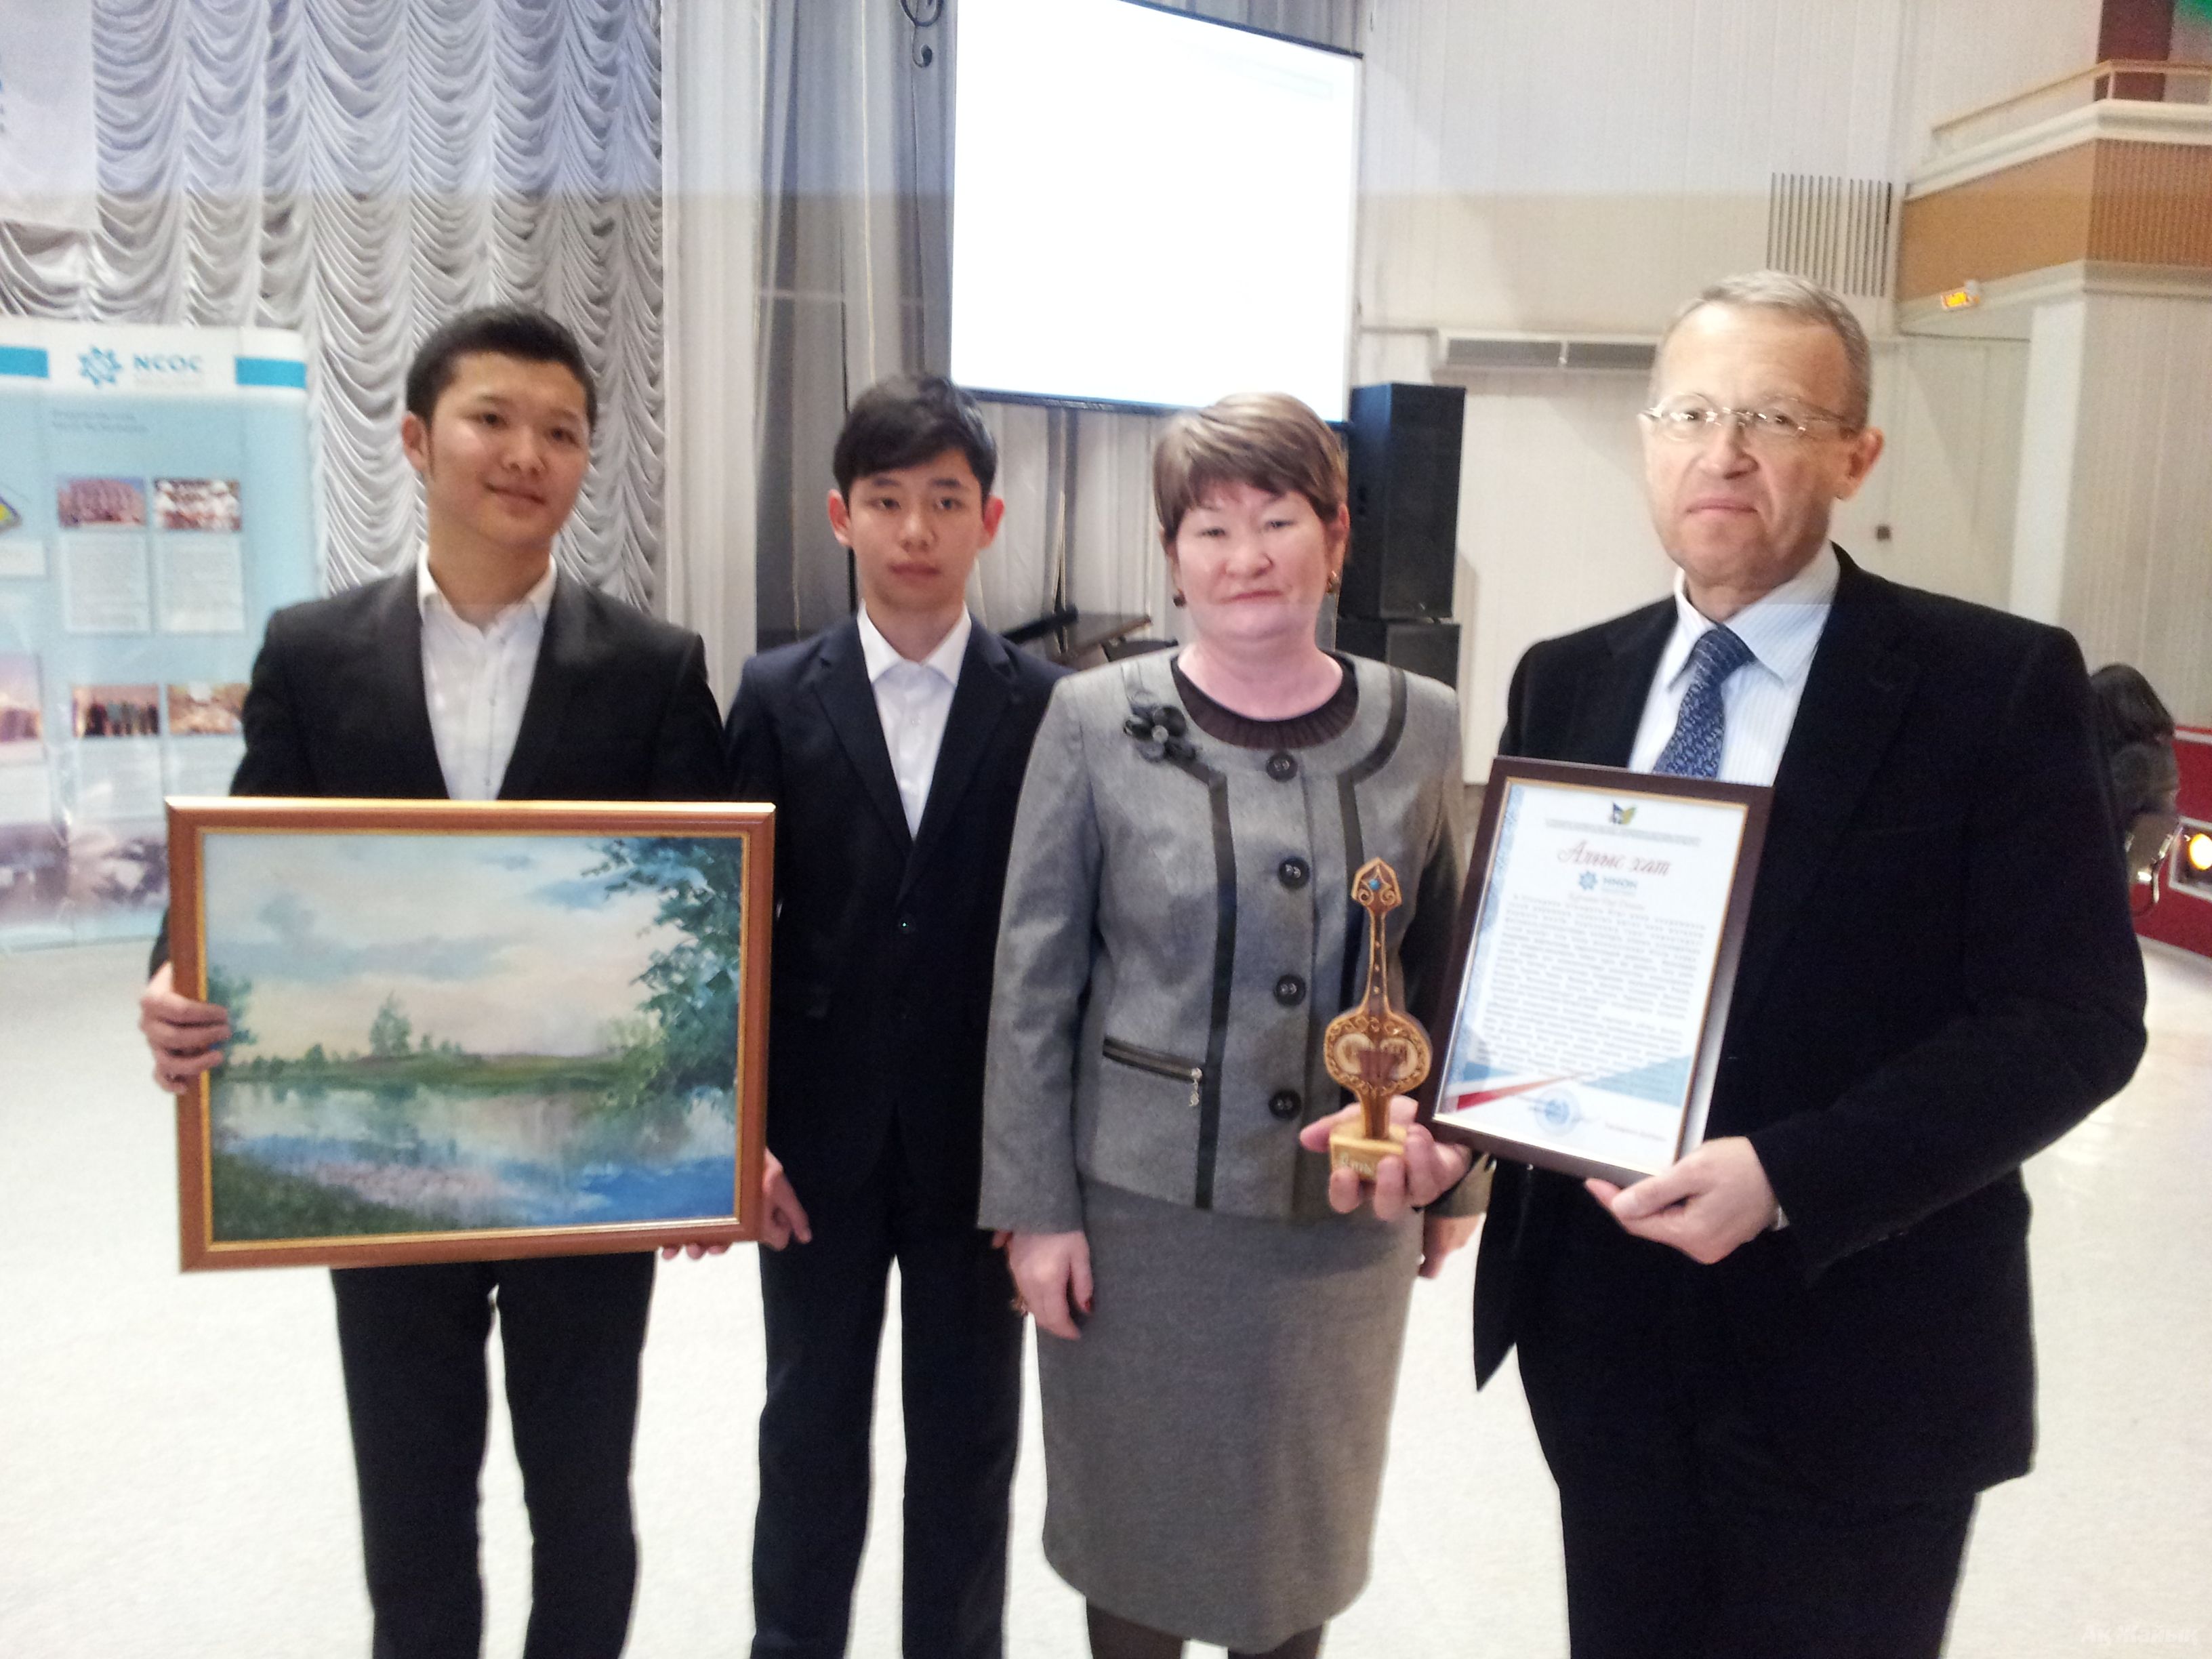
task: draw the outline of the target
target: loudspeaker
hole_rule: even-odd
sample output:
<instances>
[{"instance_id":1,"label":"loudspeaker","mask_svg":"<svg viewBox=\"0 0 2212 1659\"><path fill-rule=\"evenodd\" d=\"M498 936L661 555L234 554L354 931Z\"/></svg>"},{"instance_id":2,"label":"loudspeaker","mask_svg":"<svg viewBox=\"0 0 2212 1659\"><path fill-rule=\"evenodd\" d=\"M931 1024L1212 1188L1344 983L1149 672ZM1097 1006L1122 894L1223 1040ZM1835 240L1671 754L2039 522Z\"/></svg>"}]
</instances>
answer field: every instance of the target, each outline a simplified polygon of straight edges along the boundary
<instances>
[{"instance_id":1,"label":"loudspeaker","mask_svg":"<svg viewBox=\"0 0 2212 1659\"><path fill-rule=\"evenodd\" d=\"M1386 384L1358 387L1351 392L1348 455L1351 537L1340 605L1343 613L1376 618L1431 618L1449 616L1451 609L1465 395L1455 387L1413 384Z\"/></svg>"},{"instance_id":2,"label":"loudspeaker","mask_svg":"<svg viewBox=\"0 0 2212 1659\"><path fill-rule=\"evenodd\" d=\"M1380 661L1456 686L1460 657L1461 626L1455 622L1375 619L1340 615L1337 620L1336 644L1345 653Z\"/></svg>"}]
</instances>

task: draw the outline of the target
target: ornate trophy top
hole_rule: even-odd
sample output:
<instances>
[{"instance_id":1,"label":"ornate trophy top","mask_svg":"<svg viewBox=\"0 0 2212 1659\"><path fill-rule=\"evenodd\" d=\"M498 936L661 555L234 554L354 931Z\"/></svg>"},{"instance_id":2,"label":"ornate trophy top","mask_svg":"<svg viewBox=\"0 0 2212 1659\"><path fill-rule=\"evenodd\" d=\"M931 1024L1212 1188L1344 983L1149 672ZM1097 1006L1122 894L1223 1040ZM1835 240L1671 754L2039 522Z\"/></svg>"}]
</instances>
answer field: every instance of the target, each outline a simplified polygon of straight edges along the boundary
<instances>
[{"instance_id":1,"label":"ornate trophy top","mask_svg":"<svg viewBox=\"0 0 2212 1659\"><path fill-rule=\"evenodd\" d=\"M1334 1159L1371 1176L1373 1159L1355 1150L1355 1142L1383 1155L1396 1149L1389 1119L1389 1101L1395 1095L1408 1092L1426 1078L1431 1062L1431 1042L1419 1024L1391 1003L1385 939L1385 917L1402 903L1402 890L1395 871L1379 857L1363 865L1352 878L1352 898L1368 913L1368 958L1364 988L1360 1003L1333 1019L1324 1032L1324 1060L1332 1077L1359 1100L1364 1135L1332 1137Z\"/></svg>"}]
</instances>

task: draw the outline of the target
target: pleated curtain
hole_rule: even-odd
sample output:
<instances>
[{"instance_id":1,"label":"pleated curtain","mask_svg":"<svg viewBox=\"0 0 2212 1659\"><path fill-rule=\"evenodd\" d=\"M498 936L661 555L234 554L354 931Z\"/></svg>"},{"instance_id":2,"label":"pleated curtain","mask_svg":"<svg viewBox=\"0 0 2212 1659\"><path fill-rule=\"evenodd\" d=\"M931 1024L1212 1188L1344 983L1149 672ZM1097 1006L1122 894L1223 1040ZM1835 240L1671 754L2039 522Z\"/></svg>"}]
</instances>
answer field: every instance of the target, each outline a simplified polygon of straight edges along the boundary
<instances>
[{"instance_id":1,"label":"pleated curtain","mask_svg":"<svg viewBox=\"0 0 2212 1659\"><path fill-rule=\"evenodd\" d=\"M557 552L566 568L623 597L650 604L663 559L663 482L660 10L659 0L95 0L94 15L100 225L92 234L0 224L0 308L35 318L294 328L307 339L310 399L319 428L326 586L335 590L400 568L421 538L418 494L398 441L404 366L423 334L458 309L501 300L538 303L575 328L599 383L601 414L586 493Z\"/></svg>"}]
</instances>

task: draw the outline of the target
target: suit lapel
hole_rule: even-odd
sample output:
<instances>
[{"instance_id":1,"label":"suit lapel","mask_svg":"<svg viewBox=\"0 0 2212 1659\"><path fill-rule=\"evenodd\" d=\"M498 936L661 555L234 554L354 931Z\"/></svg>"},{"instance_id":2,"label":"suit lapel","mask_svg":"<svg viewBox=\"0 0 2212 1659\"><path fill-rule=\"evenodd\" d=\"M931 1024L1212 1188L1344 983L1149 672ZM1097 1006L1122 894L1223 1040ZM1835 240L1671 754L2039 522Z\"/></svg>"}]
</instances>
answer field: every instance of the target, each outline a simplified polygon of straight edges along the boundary
<instances>
[{"instance_id":1,"label":"suit lapel","mask_svg":"<svg viewBox=\"0 0 2212 1659\"><path fill-rule=\"evenodd\" d=\"M1011 701L1012 664L1005 657L1009 647L979 626L972 626L919 830L908 858L902 888L910 884L945 835L947 824L957 810Z\"/></svg>"},{"instance_id":2,"label":"suit lapel","mask_svg":"<svg viewBox=\"0 0 2212 1659\"><path fill-rule=\"evenodd\" d=\"M812 688L868 797L902 849L910 848L912 839L888 751L860 645L857 621L849 620L824 636L809 676Z\"/></svg>"},{"instance_id":3,"label":"suit lapel","mask_svg":"<svg viewBox=\"0 0 2212 1659\"><path fill-rule=\"evenodd\" d=\"M1919 673L1888 584L1861 570L1839 551L1842 565L1834 604L1820 639L1776 778L1773 806L1736 984L1733 1011L1739 1018L1752 1008L1778 957L1796 911L1818 878L1892 742Z\"/></svg>"},{"instance_id":4,"label":"suit lapel","mask_svg":"<svg viewBox=\"0 0 2212 1659\"><path fill-rule=\"evenodd\" d=\"M1568 755L1559 757L1594 764L1624 767L1628 763L1657 665L1676 621L1672 600L1626 616L1607 630L1607 641L1613 654L1580 690Z\"/></svg>"},{"instance_id":5,"label":"suit lapel","mask_svg":"<svg viewBox=\"0 0 2212 1659\"><path fill-rule=\"evenodd\" d=\"M497 797L507 800L536 799L542 775L556 747L568 702L585 672L582 659L587 631L584 595L568 577L556 580L520 726Z\"/></svg>"},{"instance_id":6,"label":"suit lapel","mask_svg":"<svg viewBox=\"0 0 2212 1659\"><path fill-rule=\"evenodd\" d=\"M396 796L416 799L445 799L448 794L428 714L422 666L422 623L414 567L391 579L380 605L374 639L368 641L367 672L374 689L373 707L386 711L388 720L383 724L392 748L391 770Z\"/></svg>"}]
</instances>

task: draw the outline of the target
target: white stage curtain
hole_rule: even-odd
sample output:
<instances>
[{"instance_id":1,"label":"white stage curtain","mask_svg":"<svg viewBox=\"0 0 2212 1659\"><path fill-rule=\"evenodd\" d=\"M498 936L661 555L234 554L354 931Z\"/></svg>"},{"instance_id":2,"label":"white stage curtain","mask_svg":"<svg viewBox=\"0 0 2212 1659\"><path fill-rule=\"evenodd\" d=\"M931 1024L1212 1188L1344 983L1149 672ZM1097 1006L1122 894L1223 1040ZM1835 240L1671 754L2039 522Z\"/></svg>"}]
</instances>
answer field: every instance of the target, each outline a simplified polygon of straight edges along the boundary
<instances>
[{"instance_id":1,"label":"white stage curtain","mask_svg":"<svg viewBox=\"0 0 2212 1659\"><path fill-rule=\"evenodd\" d=\"M418 495L397 440L406 360L428 330L459 308L507 299L538 303L575 328L599 383L601 413L585 495L558 551L566 567L625 599L651 604L661 562L663 471L659 0L94 0L94 32L100 227L91 234L0 224L0 308L39 318L296 328L309 343L309 395L319 425L326 586L343 587L401 567L421 537Z\"/></svg>"},{"instance_id":2,"label":"white stage curtain","mask_svg":"<svg viewBox=\"0 0 2212 1659\"><path fill-rule=\"evenodd\" d=\"M847 564L823 517L831 447L850 398L883 375L907 370L944 372L949 359L949 233L952 75L957 59L958 0L769 0L759 355L757 604L763 647L803 636L849 613ZM1006 527L981 564L970 601L987 624L1006 629L1068 603L1085 610L1150 613L1157 633L1171 632L1174 617L1151 513L1149 453L1160 422L1153 416L995 404L986 414L1000 444ZM1363 39L1367 0L1178 0L1179 9L1354 50Z\"/></svg>"},{"instance_id":3,"label":"white stage curtain","mask_svg":"<svg viewBox=\"0 0 2212 1659\"><path fill-rule=\"evenodd\" d=\"M663 9L664 225L666 356L666 536L659 597L664 614L703 635L713 685L726 704L756 643L755 567L757 317L753 298L758 288L766 0L678 0Z\"/></svg>"},{"instance_id":4,"label":"white stage curtain","mask_svg":"<svg viewBox=\"0 0 2212 1659\"><path fill-rule=\"evenodd\" d=\"M765 647L803 636L849 613L847 559L827 527L823 507L834 441L852 398L884 376L944 366L949 334L950 26L915 29L896 0L771 0L767 17L757 391L758 459L756 571L759 643ZM912 0L918 15L932 15L938 0ZM925 68L916 61L926 45L933 61Z\"/></svg>"}]
</instances>

